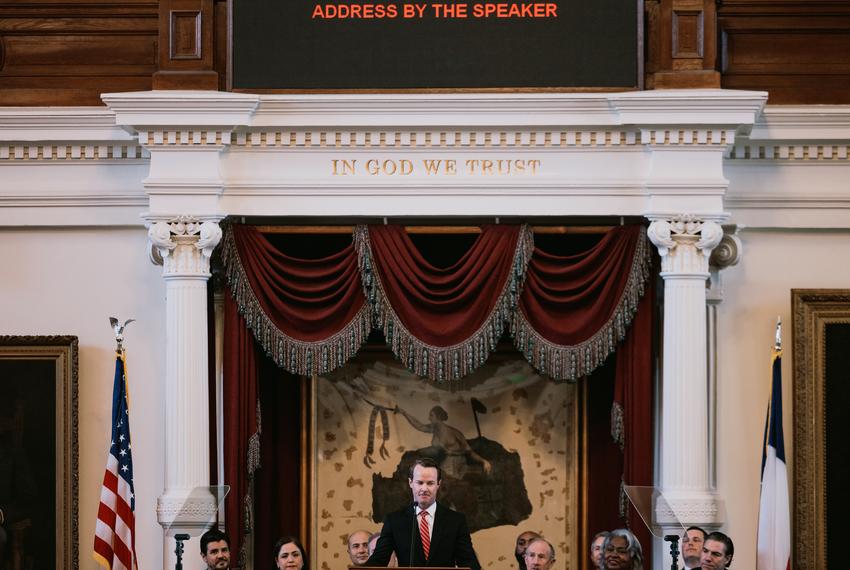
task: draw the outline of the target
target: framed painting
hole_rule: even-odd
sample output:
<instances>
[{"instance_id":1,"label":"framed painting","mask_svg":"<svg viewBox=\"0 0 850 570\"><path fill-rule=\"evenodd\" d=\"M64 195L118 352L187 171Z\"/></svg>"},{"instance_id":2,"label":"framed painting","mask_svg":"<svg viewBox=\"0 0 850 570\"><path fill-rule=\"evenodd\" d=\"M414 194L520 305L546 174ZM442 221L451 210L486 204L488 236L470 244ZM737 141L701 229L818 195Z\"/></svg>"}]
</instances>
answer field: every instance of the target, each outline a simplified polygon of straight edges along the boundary
<instances>
[{"instance_id":1,"label":"framed painting","mask_svg":"<svg viewBox=\"0 0 850 570\"><path fill-rule=\"evenodd\" d=\"M793 567L798 570L826 570L830 560L839 565L843 555L842 538L847 527L846 510L850 502L850 494L845 485L850 476L850 465L846 451L846 403L850 398L850 384L846 381L850 368L850 289L794 289L792 293L793 331L794 448Z\"/></svg>"},{"instance_id":2,"label":"framed painting","mask_svg":"<svg viewBox=\"0 0 850 570\"><path fill-rule=\"evenodd\" d=\"M0 528L6 536L2 567L15 568L78 568L78 391L78 339L73 336L0 336L0 508L3 520Z\"/></svg>"},{"instance_id":3,"label":"framed painting","mask_svg":"<svg viewBox=\"0 0 850 570\"><path fill-rule=\"evenodd\" d=\"M437 501L465 514L482 567L503 568L515 566L514 543L518 533L529 529L546 535L553 543L561 567L576 568L581 512L578 484L580 464L579 388L576 384L556 383L539 375L521 358L494 358L464 381L462 386L432 383L413 375L388 355L361 356L342 368L313 382L311 407L315 433L311 459L312 521L313 567L331 569L349 563L345 540L354 530L379 531L385 515L412 502L407 472L416 457L431 457L441 466L443 477Z\"/></svg>"}]
</instances>

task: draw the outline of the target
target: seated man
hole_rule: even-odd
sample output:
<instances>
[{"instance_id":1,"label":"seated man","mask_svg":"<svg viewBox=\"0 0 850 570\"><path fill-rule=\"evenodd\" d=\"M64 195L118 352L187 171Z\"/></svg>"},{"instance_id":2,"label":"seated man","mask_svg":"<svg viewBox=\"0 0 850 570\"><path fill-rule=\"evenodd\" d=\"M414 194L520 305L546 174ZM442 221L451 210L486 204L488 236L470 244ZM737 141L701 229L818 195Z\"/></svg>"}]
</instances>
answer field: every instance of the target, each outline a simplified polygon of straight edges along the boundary
<instances>
[{"instance_id":1,"label":"seated man","mask_svg":"<svg viewBox=\"0 0 850 570\"><path fill-rule=\"evenodd\" d=\"M702 528L696 526L692 526L687 528L682 538L682 546L681 550L684 563L685 570L692 570L699 569L701 565L700 561L706 534Z\"/></svg>"},{"instance_id":2,"label":"seated man","mask_svg":"<svg viewBox=\"0 0 850 570\"><path fill-rule=\"evenodd\" d=\"M703 570L720 570L730 567L734 552L734 546L732 540L725 534L721 532L712 532L706 536L702 551L700 563Z\"/></svg>"},{"instance_id":3,"label":"seated man","mask_svg":"<svg viewBox=\"0 0 850 570\"><path fill-rule=\"evenodd\" d=\"M526 570L525 559L525 552L529 544L535 539L541 537L538 533L531 531L526 531L517 536L515 548L515 556L517 560L519 570Z\"/></svg>"},{"instance_id":4,"label":"seated man","mask_svg":"<svg viewBox=\"0 0 850 570\"><path fill-rule=\"evenodd\" d=\"M609 534L607 531L602 531L595 535L592 541L590 549L590 556L593 567L595 570L599 570L602 568L603 554L603 546L605 541Z\"/></svg>"},{"instance_id":5,"label":"seated man","mask_svg":"<svg viewBox=\"0 0 850 570\"><path fill-rule=\"evenodd\" d=\"M214 527L207 531L201 536L200 543L200 547L201 557L205 565L206 570L226 570L230 568L230 558L229 539L226 534Z\"/></svg>"},{"instance_id":6,"label":"seated man","mask_svg":"<svg viewBox=\"0 0 850 570\"><path fill-rule=\"evenodd\" d=\"M542 538L537 538L532 540L527 546L525 552L525 564L528 570L550 570L554 564L555 560L555 550L551 543Z\"/></svg>"},{"instance_id":7,"label":"seated man","mask_svg":"<svg viewBox=\"0 0 850 570\"><path fill-rule=\"evenodd\" d=\"M364 566L369 557L369 548L370 534L364 530L357 530L350 534L347 541L347 552L353 566Z\"/></svg>"}]
</instances>

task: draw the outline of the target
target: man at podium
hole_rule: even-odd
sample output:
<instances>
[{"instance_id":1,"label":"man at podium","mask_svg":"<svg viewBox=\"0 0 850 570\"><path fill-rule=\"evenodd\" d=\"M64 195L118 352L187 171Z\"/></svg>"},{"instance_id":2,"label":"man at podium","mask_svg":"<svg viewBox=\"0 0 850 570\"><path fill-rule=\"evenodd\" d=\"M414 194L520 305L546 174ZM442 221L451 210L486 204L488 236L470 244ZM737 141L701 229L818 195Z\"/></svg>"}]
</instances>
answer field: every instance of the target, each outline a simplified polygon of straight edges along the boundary
<instances>
[{"instance_id":1,"label":"man at podium","mask_svg":"<svg viewBox=\"0 0 850 570\"><path fill-rule=\"evenodd\" d=\"M413 497L413 503L386 516L375 550L365 566L387 566L393 551L397 556L399 567L423 566L428 567L467 567L477 570L481 568L473 547L465 516L437 502L437 494L443 477L440 468L432 459L422 458L416 460L410 468L409 483Z\"/></svg>"}]
</instances>

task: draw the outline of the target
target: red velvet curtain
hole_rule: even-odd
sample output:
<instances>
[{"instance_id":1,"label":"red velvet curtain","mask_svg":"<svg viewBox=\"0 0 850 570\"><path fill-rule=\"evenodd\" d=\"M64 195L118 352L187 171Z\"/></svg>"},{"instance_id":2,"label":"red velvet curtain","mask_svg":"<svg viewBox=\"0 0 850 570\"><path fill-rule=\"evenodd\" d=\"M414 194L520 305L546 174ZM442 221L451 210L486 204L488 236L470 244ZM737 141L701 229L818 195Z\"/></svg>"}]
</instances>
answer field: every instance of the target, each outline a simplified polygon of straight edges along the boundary
<instances>
[{"instance_id":1,"label":"red velvet curtain","mask_svg":"<svg viewBox=\"0 0 850 570\"><path fill-rule=\"evenodd\" d=\"M283 254L252 226L232 225L225 233L223 252L228 278L240 311L260 344L278 365L290 372L303 375L322 374L337 368L354 355L368 336L371 326L358 266L358 261L353 244L332 255L320 259L294 258Z\"/></svg>"},{"instance_id":2,"label":"red velvet curtain","mask_svg":"<svg viewBox=\"0 0 850 570\"><path fill-rule=\"evenodd\" d=\"M383 226L369 226L368 233L360 232L361 250L373 263L363 263L366 280L387 342L396 356L418 375L439 381L459 379L481 365L495 347L513 310L531 247L531 236L525 226L485 225L473 244L457 262L448 267L435 267L424 258L402 226Z\"/></svg>"},{"instance_id":3,"label":"red velvet curtain","mask_svg":"<svg viewBox=\"0 0 850 570\"><path fill-rule=\"evenodd\" d=\"M259 446L260 424L257 382L257 346L241 315L231 292L226 289L224 310L225 328L223 355L224 468L225 484L232 486L225 502L226 530L230 538L234 559L241 568L244 564L245 550L244 535L251 532L253 501L252 478L259 464Z\"/></svg>"},{"instance_id":4,"label":"red velvet curtain","mask_svg":"<svg viewBox=\"0 0 850 570\"><path fill-rule=\"evenodd\" d=\"M557 379L574 380L589 374L609 356L624 337L642 294L649 272L649 258L644 229L640 226L620 226L611 230L592 248L579 254L567 256L554 255L535 247L528 269L518 309L515 313L512 333L517 347L538 371Z\"/></svg>"},{"instance_id":5,"label":"red velvet curtain","mask_svg":"<svg viewBox=\"0 0 850 570\"><path fill-rule=\"evenodd\" d=\"M630 484L652 484L651 376L652 298L643 292L651 274L645 230L638 225L613 228L590 250L574 256L556 256L534 248L531 233L521 226L486 226L472 247L453 265L443 268L429 264L401 228L393 226L358 227L353 245L321 260L298 259L281 254L256 230L235 225L226 229L223 256L232 293L225 304L225 482L233 487L227 501L227 525L236 550L249 526L254 471L258 468L260 423L257 395L257 356L252 338L285 370L302 375L321 374L338 367L355 354L370 331L373 315L397 357L415 373L437 380L460 378L484 362L501 335L506 323L511 322L516 344L537 369L553 378L573 380L588 374L616 350L631 325L632 330L618 354L614 434L624 450L624 480Z\"/></svg>"},{"instance_id":6,"label":"red velvet curtain","mask_svg":"<svg viewBox=\"0 0 850 570\"><path fill-rule=\"evenodd\" d=\"M653 374L654 302L654 282L651 278L647 284L647 291L640 300L633 322L623 343L617 353L616 376L612 414L612 429L615 436L622 432L621 446L623 450L623 484L633 486L653 486L653 397L652 382ZM643 545L646 561L643 567L651 569L651 534L635 509L624 504L628 525ZM618 417L618 410L622 410L622 417Z\"/></svg>"}]
</instances>

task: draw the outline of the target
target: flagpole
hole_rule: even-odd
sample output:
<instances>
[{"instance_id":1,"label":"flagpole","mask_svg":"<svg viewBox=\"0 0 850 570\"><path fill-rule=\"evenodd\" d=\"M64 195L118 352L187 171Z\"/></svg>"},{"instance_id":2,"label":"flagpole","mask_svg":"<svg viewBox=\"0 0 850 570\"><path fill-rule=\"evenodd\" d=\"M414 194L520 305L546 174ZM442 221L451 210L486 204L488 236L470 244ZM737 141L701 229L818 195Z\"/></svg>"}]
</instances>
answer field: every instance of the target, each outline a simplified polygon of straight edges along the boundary
<instances>
[{"instance_id":1,"label":"flagpole","mask_svg":"<svg viewBox=\"0 0 850 570\"><path fill-rule=\"evenodd\" d=\"M777 352L781 352L782 348L781 332L782 330L781 316L777 316L777 321L775 335L775 339L774 350Z\"/></svg>"}]
</instances>

